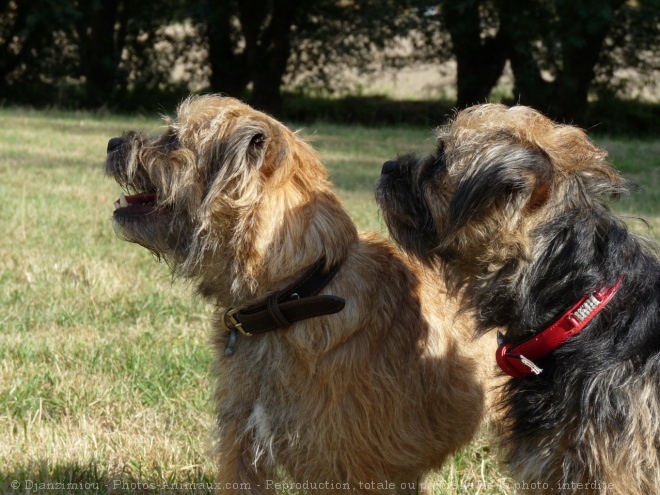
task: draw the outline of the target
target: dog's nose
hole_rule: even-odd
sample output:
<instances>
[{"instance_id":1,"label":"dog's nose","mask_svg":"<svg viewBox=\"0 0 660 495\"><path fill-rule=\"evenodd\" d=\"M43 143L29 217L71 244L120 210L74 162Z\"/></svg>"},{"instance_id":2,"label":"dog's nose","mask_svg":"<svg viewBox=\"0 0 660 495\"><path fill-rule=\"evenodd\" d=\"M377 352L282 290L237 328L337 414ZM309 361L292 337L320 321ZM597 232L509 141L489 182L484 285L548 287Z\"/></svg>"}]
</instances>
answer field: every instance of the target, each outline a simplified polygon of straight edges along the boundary
<instances>
[{"instance_id":1,"label":"dog's nose","mask_svg":"<svg viewBox=\"0 0 660 495\"><path fill-rule=\"evenodd\" d=\"M119 137L112 137L108 142L107 149L107 153L109 153L119 147L123 142L123 138Z\"/></svg>"},{"instance_id":2,"label":"dog's nose","mask_svg":"<svg viewBox=\"0 0 660 495\"><path fill-rule=\"evenodd\" d=\"M388 174L392 172L397 168L398 164L398 162L393 160L389 160L384 163L382 169L381 174Z\"/></svg>"}]
</instances>

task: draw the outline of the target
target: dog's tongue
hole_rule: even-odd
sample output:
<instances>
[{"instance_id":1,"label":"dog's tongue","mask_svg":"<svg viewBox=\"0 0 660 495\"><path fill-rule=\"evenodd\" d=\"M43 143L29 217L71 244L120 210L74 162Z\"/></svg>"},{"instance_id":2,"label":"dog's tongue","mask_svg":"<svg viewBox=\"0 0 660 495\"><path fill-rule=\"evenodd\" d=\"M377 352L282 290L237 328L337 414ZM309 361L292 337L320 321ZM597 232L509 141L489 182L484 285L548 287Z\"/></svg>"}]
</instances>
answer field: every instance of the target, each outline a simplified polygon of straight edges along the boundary
<instances>
[{"instance_id":1,"label":"dog's tongue","mask_svg":"<svg viewBox=\"0 0 660 495\"><path fill-rule=\"evenodd\" d=\"M129 206L133 204L147 204L156 202L156 193L149 192L141 193L135 195L131 195L127 196L122 192L118 200L114 202L115 209Z\"/></svg>"}]
</instances>

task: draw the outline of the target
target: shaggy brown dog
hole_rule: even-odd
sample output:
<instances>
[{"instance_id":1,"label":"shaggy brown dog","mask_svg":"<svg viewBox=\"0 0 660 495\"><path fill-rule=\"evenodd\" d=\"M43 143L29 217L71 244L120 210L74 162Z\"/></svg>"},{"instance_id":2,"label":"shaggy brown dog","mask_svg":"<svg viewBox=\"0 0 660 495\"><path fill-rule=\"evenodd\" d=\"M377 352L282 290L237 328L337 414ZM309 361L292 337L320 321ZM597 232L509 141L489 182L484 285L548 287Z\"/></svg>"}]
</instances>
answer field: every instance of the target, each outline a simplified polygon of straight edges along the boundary
<instances>
[{"instance_id":1,"label":"shaggy brown dog","mask_svg":"<svg viewBox=\"0 0 660 495\"><path fill-rule=\"evenodd\" d=\"M151 138L135 131L109 141L106 171L133 195L119 198L112 222L119 236L148 248L167 261L175 274L194 279L201 293L216 304L215 339L217 346L217 448L220 487L232 493L269 493L279 486L274 481L282 471L293 488L310 493L415 493L421 478L472 437L483 415L485 371L495 346L486 341L471 341L472 321L456 315L455 302L447 297L433 272L422 269L376 235L360 235L331 188L319 157L306 142L277 121L233 99L207 95L186 100L162 136ZM226 314L220 308L235 307Z\"/></svg>"},{"instance_id":2,"label":"shaggy brown dog","mask_svg":"<svg viewBox=\"0 0 660 495\"><path fill-rule=\"evenodd\" d=\"M510 463L523 491L534 493L641 495L657 493L660 486L660 267L655 248L635 235L608 209L606 198L625 192L625 180L605 161L606 153L592 144L579 128L555 124L531 108L482 105L460 112L452 123L439 131L439 149L429 157L404 156L385 164L376 194L391 232L398 242L431 264L441 264L451 288L463 290L465 307L475 309L482 332L497 326L507 328L497 355L498 364L512 377L503 396L506 441L510 450Z\"/></svg>"}]
</instances>

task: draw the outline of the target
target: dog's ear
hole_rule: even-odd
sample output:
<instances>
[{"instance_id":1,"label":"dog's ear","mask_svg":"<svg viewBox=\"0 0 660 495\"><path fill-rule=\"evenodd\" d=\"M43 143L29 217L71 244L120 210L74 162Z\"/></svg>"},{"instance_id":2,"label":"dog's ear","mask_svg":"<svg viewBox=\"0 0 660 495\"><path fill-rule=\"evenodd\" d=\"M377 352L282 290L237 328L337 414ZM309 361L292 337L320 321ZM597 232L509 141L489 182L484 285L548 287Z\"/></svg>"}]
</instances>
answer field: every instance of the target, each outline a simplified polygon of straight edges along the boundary
<instances>
[{"instance_id":1,"label":"dog's ear","mask_svg":"<svg viewBox=\"0 0 660 495\"><path fill-rule=\"evenodd\" d=\"M248 143L246 149L245 148L246 158L251 162L257 164L260 166L263 161L264 152L265 146L266 148L267 137L265 133L260 131L256 131L255 133L248 138Z\"/></svg>"},{"instance_id":2,"label":"dog's ear","mask_svg":"<svg viewBox=\"0 0 660 495\"><path fill-rule=\"evenodd\" d=\"M489 148L469 166L467 172L460 179L450 202L445 227L445 235L451 235L469 223L488 213L494 205L510 216L518 214L523 210L530 212L544 204L548 197L552 183L553 172L549 157L536 148L507 146Z\"/></svg>"},{"instance_id":3,"label":"dog's ear","mask_svg":"<svg viewBox=\"0 0 660 495\"><path fill-rule=\"evenodd\" d=\"M249 145L249 149L253 151L259 151L263 149L266 139L266 135L261 132L257 132L250 138Z\"/></svg>"}]
</instances>

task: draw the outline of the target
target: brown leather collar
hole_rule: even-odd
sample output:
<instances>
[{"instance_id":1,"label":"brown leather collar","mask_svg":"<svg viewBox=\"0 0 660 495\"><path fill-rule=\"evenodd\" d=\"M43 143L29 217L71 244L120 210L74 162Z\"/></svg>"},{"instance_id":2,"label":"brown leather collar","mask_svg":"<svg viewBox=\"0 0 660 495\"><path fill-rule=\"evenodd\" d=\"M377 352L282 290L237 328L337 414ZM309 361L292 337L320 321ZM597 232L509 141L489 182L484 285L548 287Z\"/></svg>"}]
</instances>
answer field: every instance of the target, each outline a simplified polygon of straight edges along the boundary
<instances>
[{"instance_id":1,"label":"brown leather collar","mask_svg":"<svg viewBox=\"0 0 660 495\"><path fill-rule=\"evenodd\" d=\"M259 335L275 330L289 327L295 322L315 317L337 313L345 307L345 299L332 295L317 295L339 271L340 265L335 265L324 271L326 261L324 257L308 268L301 276L284 289L271 293L265 301L240 310L229 307L223 317L223 321L229 332L225 355L232 356L238 331L247 336Z\"/></svg>"}]
</instances>

